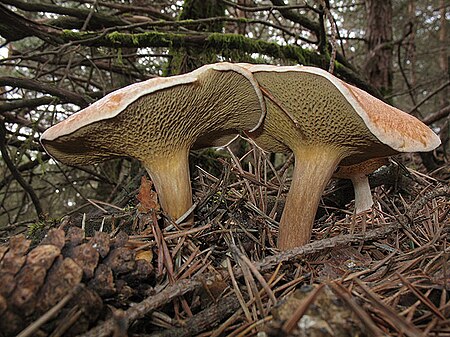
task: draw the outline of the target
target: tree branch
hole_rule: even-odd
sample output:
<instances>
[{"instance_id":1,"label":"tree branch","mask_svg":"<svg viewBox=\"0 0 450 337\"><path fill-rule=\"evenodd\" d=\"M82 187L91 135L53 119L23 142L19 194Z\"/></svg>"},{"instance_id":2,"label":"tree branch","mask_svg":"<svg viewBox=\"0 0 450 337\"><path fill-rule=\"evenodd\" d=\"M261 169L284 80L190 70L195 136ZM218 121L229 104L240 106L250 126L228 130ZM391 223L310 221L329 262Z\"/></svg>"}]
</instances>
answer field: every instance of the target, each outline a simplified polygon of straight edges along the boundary
<instances>
[{"instance_id":1,"label":"tree branch","mask_svg":"<svg viewBox=\"0 0 450 337\"><path fill-rule=\"evenodd\" d=\"M47 154L43 154L40 159L36 159L32 161L30 161L17 167L17 171L22 172L34 169L37 166L41 164L41 163L50 159L50 156ZM14 175L9 175L4 177L4 179L0 181L0 190L14 179Z\"/></svg>"},{"instance_id":2,"label":"tree branch","mask_svg":"<svg viewBox=\"0 0 450 337\"><path fill-rule=\"evenodd\" d=\"M35 208L38 217L43 217L43 210L39 199L35 193L33 189L23 178L12 161L7 150L6 145L6 128L3 121L0 126L0 151L4 160L6 165L10 171L12 175L22 187L29 196Z\"/></svg>"},{"instance_id":3,"label":"tree branch","mask_svg":"<svg viewBox=\"0 0 450 337\"><path fill-rule=\"evenodd\" d=\"M299 24L307 29L311 30L317 37L320 35L320 25L316 22L311 20L307 17L299 14L289 9L289 7L285 4L284 0L271 0L272 3L277 6L280 13L284 18ZM283 9L283 7L287 7L288 9Z\"/></svg>"},{"instance_id":4,"label":"tree branch","mask_svg":"<svg viewBox=\"0 0 450 337\"><path fill-rule=\"evenodd\" d=\"M185 337L197 335L209 328L216 326L220 321L229 316L238 310L240 306L239 302L236 296L231 295L218 301L219 302L213 304L192 317L189 318L184 321L182 326L151 334L149 337Z\"/></svg>"},{"instance_id":5,"label":"tree branch","mask_svg":"<svg viewBox=\"0 0 450 337\"><path fill-rule=\"evenodd\" d=\"M25 2L20 1L16 0L2 0L3 4L11 5L17 8L25 11L34 12L45 12L75 17L79 19L84 20L88 17L90 13L90 9L75 8L63 6L48 4L40 2L39 3ZM91 26L88 28L96 29L105 27L111 27L115 26L128 25L129 23L114 15L107 15L96 13L94 13L92 18L93 18Z\"/></svg>"},{"instance_id":6,"label":"tree branch","mask_svg":"<svg viewBox=\"0 0 450 337\"><path fill-rule=\"evenodd\" d=\"M423 123L427 125L429 125L439 120L448 116L449 116L450 112L450 105L449 105L434 113L429 115L422 120Z\"/></svg>"},{"instance_id":7,"label":"tree branch","mask_svg":"<svg viewBox=\"0 0 450 337\"><path fill-rule=\"evenodd\" d=\"M82 96L71 91L64 89L51 85L45 84L39 81L33 79L19 78L5 76L0 78L0 86L9 86L18 88L22 88L50 94L56 96L60 98L66 102L70 102L75 104L81 107L88 107L88 101Z\"/></svg>"},{"instance_id":8,"label":"tree branch","mask_svg":"<svg viewBox=\"0 0 450 337\"><path fill-rule=\"evenodd\" d=\"M409 112L410 114L414 112L422 105L435 95L450 85L450 81L448 81L444 83L432 92L429 94L414 106Z\"/></svg>"},{"instance_id":9,"label":"tree branch","mask_svg":"<svg viewBox=\"0 0 450 337\"><path fill-rule=\"evenodd\" d=\"M8 41L16 41L31 36L35 36L46 42L53 44L58 44L64 42L59 37L58 31L55 29L35 22L25 18L13 12L0 3L0 35L4 37Z\"/></svg>"},{"instance_id":10,"label":"tree branch","mask_svg":"<svg viewBox=\"0 0 450 337\"><path fill-rule=\"evenodd\" d=\"M98 1L98 5L119 10L122 13L137 13L141 15L144 13L156 18L168 21L174 21L174 18L167 14L162 13L158 10L149 5L144 6L146 7L138 6L131 6L124 4L119 4L101 1ZM78 2L83 3L89 3L93 4L95 0L78 0Z\"/></svg>"},{"instance_id":11,"label":"tree branch","mask_svg":"<svg viewBox=\"0 0 450 337\"><path fill-rule=\"evenodd\" d=\"M320 55L313 51L294 45L281 45L274 43L245 37L239 34L224 34L220 33L190 34L151 32L133 34L114 32L106 34L71 32L64 31L63 36L67 42L77 43L90 46L103 47L129 48L138 47L142 48L149 47L174 47L176 48L190 46L195 47L210 48L218 52L225 50L243 50L249 53L258 53L268 55L277 58L284 58L293 60L300 64L307 65L314 65L324 69L328 69L330 59L326 56ZM335 71L345 80L367 91L373 95L380 97L380 93L350 69L341 64L337 64Z\"/></svg>"},{"instance_id":12,"label":"tree branch","mask_svg":"<svg viewBox=\"0 0 450 337\"><path fill-rule=\"evenodd\" d=\"M24 99L10 100L0 104L0 114L17 109L27 108L31 108L32 109L38 106L51 104L53 102L58 99L54 97L45 96L43 97L36 98L30 99ZM23 124L23 120L21 124ZM30 125L33 123L29 123Z\"/></svg>"}]
</instances>

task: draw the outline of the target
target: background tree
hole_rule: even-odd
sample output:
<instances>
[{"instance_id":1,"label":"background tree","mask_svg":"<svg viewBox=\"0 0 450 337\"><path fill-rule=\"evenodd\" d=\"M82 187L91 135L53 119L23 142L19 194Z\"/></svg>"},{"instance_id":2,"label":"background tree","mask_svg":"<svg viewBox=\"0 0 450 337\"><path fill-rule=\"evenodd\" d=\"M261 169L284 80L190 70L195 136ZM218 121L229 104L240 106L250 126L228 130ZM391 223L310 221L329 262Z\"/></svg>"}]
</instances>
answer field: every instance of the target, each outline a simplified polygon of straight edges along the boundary
<instances>
[{"instance_id":1,"label":"background tree","mask_svg":"<svg viewBox=\"0 0 450 337\"><path fill-rule=\"evenodd\" d=\"M393 50L392 39L393 35L392 22L392 4L391 0L383 0L379 1L369 0L365 0L366 13L367 17L367 25L366 36L368 52L364 69L370 83L371 83L385 95L391 93L392 89L392 62Z\"/></svg>"},{"instance_id":2,"label":"background tree","mask_svg":"<svg viewBox=\"0 0 450 337\"><path fill-rule=\"evenodd\" d=\"M0 65L0 146L2 157L0 164L0 224L11 226L35 222L37 215L46 218L56 218L71 212L83 212L85 206L95 204L100 211L108 211L109 207L96 201L119 203L122 207L133 198L136 185L132 180L140 173L136 162L127 159L93 167L75 168L63 166L51 160L38 143L39 136L49 126L63 119L113 90L136 81L142 81L153 77L189 71L203 64L219 61L239 61L288 65L297 64L312 65L331 70L339 77L393 103L406 111L413 113L441 134L444 146L448 143L448 123L449 107L447 97L449 81L448 70L448 6L444 0L419 1L408 0L396 1L320 1L248 0L242 1L218 0L154 1L138 0L121 1L79 0L66 1L58 0L3 0L0 9L1 60ZM424 162L428 168L439 168L446 162L445 152L439 150L436 156L427 156Z\"/></svg>"}]
</instances>

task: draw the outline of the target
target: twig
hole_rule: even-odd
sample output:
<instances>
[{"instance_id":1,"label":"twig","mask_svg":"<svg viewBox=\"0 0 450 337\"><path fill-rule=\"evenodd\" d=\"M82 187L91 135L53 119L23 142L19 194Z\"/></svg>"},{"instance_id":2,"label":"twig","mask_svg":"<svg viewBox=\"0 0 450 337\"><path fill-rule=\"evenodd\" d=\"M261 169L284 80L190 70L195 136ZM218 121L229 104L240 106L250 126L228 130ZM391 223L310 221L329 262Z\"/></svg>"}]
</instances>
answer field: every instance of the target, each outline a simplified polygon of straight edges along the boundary
<instances>
[{"instance_id":1,"label":"twig","mask_svg":"<svg viewBox=\"0 0 450 337\"><path fill-rule=\"evenodd\" d=\"M13 176L24 190L29 196L35 208L36 212L39 217L43 216L43 210L39 199L36 194L34 190L24 179L14 164L9 155L8 151L6 147L6 129L5 125L2 120L0 127L0 151L4 160L6 165L10 171Z\"/></svg>"},{"instance_id":2,"label":"twig","mask_svg":"<svg viewBox=\"0 0 450 337\"><path fill-rule=\"evenodd\" d=\"M154 296L150 296L128 309L125 313L127 327L133 322L145 316L165 304L168 303L177 297L185 294L202 286L201 278L194 278L190 279L183 279L178 281L174 284L166 288ZM113 319L108 319L108 320L99 325L79 337L109 337L114 330L115 324Z\"/></svg>"},{"instance_id":3,"label":"twig","mask_svg":"<svg viewBox=\"0 0 450 337\"><path fill-rule=\"evenodd\" d=\"M260 88L264 95L265 96L271 101L284 113L285 113L288 118L293 122L296 127L296 128L300 129L301 128L300 124L294 116L288 111L283 107L282 103L277 100L272 94L269 90L261 86L260 87Z\"/></svg>"},{"instance_id":4,"label":"twig","mask_svg":"<svg viewBox=\"0 0 450 337\"><path fill-rule=\"evenodd\" d=\"M314 301L323 289L324 285L325 284L321 284L313 290L302 302L296 309L288 320L284 323L282 327L282 331L289 335L292 331L298 324L299 320L303 317L309 307Z\"/></svg>"},{"instance_id":5,"label":"twig","mask_svg":"<svg viewBox=\"0 0 450 337\"><path fill-rule=\"evenodd\" d=\"M81 289L85 286L79 283L72 291L61 299L58 303L25 329L15 337L25 337L32 336L36 331L38 329L44 324L50 320L53 316L60 312L60 311Z\"/></svg>"},{"instance_id":6,"label":"twig","mask_svg":"<svg viewBox=\"0 0 450 337\"><path fill-rule=\"evenodd\" d=\"M417 110L418 108L432 97L448 86L450 85L450 81L448 81L444 83L435 90L428 95L424 98L412 108L409 112L410 113L411 113Z\"/></svg>"},{"instance_id":7,"label":"twig","mask_svg":"<svg viewBox=\"0 0 450 337\"><path fill-rule=\"evenodd\" d=\"M281 9L285 10L296 9L312 9L312 7L307 5L296 5L278 6L274 5L268 6L256 6L254 7L244 6L234 2L226 0L220 0L226 4L241 10L244 11L252 12L265 11L271 11Z\"/></svg>"},{"instance_id":8,"label":"twig","mask_svg":"<svg viewBox=\"0 0 450 337\"><path fill-rule=\"evenodd\" d=\"M336 37L337 31L336 24L334 20L330 10L325 0L322 0L322 6L326 17L329 22L331 31L330 39L331 41L330 43L332 48L330 57L329 66L328 72L332 74L333 74L334 70L334 65L336 58L337 48L337 44Z\"/></svg>"},{"instance_id":9,"label":"twig","mask_svg":"<svg viewBox=\"0 0 450 337\"><path fill-rule=\"evenodd\" d=\"M183 326L179 328L169 329L163 332L151 334L149 337L181 337L194 336L207 329L215 326L224 318L235 312L239 307L239 302L236 297L230 296L221 300L216 304L211 305L210 307L200 312L199 313L183 322Z\"/></svg>"},{"instance_id":10,"label":"twig","mask_svg":"<svg viewBox=\"0 0 450 337\"><path fill-rule=\"evenodd\" d=\"M47 84L41 82L33 79L23 78L19 78L4 76L0 78L0 86L8 86L27 89L49 94L55 96L59 97L66 102L70 102L79 106L83 108L88 106L88 102L83 96L71 91Z\"/></svg>"},{"instance_id":11,"label":"twig","mask_svg":"<svg viewBox=\"0 0 450 337\"><path fill-rule=\"evenodd\" d=\"M351 243L357 243L363 241L368 241L373 240L387 236L392 232L400 228L400 223L395 223L390 225L360 234L353 234L341 235L334 237L312 242L303 246L281 252L272 256L267 257L260 261L255 263L255 265L260 272L270 269L280 263L295 259L315 253L318 253L327 249L343 245L347 245Z\"/></svg>"},{"instance_id":12,"label":"twig","mask_svg":"<svg viewBox=\"0 0 450 337\"><path fill-rule=\"evenodd\" d=\"M450 113L450 105L447 105L447 106L436 112L422 119L422 122L427 125L429 125L443 118L447 117Z\"/></svg>"},{"instance_id":13,"label":"twig","mask_svg":"<svg viewBox=\"0 0 450 337\"><path fill-rule=\"evenodd\" d=\"M388 320L395 327L399 329L407 336L412 337L422 337L421 333L415 326L408 322L401 316L398 315L392 308L388 306L372 291L359 279L354 280L363 291L369 299L371 304L375 307L379 309L381 313L383 313L384 318Z\"/></svg>"}]
</instances>

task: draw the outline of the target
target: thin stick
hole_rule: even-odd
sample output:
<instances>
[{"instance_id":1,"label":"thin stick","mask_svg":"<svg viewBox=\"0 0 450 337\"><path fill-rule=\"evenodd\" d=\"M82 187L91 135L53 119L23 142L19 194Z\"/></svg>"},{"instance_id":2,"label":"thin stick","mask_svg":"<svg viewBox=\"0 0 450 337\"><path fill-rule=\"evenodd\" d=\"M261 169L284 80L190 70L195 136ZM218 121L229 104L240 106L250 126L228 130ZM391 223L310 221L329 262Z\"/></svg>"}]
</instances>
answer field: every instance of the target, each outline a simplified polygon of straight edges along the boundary
<instances>
[{"instance_id":1,"label":"thin stick","mask_svg":"<svg viewBox=\"0 0 450 337\"><path fill-rule=\"evenodd\" d=\"M311 292L308 297L303 300L300 306L298 306L290 318L284 323L282 327L282 331L289 335L292 331L297 325L299 321L303 316L306 312L309 307L314 301L322 290L325 284L321 284Z\"/></svg>"},{"instance_id":2,"label":"thin stick","mask_svg":"<svg viewBox=\"0 0 450 337\"><path fill-rule=\"evenodd\" d=\"M51 319L82 289L85 286L79 283L72 291L65 296L54 306L44 314L16 336L17 337L27 337L31 336L43 325Z\"/></svg>"}]
</instances>

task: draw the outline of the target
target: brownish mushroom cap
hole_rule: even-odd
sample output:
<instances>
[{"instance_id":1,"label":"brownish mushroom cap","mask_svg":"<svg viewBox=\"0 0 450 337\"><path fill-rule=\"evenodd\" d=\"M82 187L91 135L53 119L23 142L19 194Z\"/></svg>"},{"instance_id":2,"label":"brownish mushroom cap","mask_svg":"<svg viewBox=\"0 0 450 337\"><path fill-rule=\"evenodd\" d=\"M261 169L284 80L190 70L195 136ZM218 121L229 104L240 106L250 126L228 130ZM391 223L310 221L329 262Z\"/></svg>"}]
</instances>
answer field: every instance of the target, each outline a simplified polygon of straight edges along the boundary
<instances>
[{"instance_id":1,"label":"brownish mushroom cap","mask_svg":"<svg viewBox=\"0 0 450 337\"><path fill-rule=\"evenodd\" d=\"M228 62L204 66L188 74L165 78L157 78L125 87L108 95L81 111L45 131L41 137L41 142L47 152L56 159L68 165L86 165L117 157L132 157L141 161L151 177L157 190L162 208L175 220L183 215L192 205L192 198L188 162L188 152L193 147L215 146L224 144L241 130L253 130L259 126L264 116L265 104L258 86L249 71Z\"/></svg>"},{"instance_id":2,"label":"brownish mushroom cap","mask_svg":"<svg viewBox=\"0 0 450 337\"><path fill-rule=\"evenodd\" d=\"M415 118L340 80L331 74L319 68L298 66L286 67L260 65L238 64L252 72L266 98L267 114L263 126L249 135L263 148L269 151L292 150L295 156L295 166L290 189L280 223L278 246L281 250L302 245L309 241L316 211L323 191L338 164L345 166L357 164L373 158L384 157L400 152L429 151L440 145L440 139L425 125Z\"/></svg>"}]
</instances>

